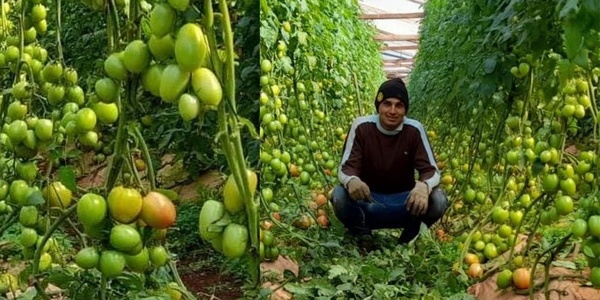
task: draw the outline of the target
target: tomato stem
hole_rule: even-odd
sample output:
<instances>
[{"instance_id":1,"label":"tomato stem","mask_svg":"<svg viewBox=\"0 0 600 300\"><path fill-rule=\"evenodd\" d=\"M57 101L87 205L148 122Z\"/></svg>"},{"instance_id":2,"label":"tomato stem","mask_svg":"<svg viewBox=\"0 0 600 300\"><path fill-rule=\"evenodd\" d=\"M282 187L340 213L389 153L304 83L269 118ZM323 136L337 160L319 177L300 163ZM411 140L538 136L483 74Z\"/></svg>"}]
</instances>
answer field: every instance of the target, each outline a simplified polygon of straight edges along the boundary
<instances>
[{"instance_id":1,"label":"tomato stem","mask_svg":"<svg viewBox=\"0 0 600 300\"><path fill-rule=\"evenodd\" d=\"M528 207L526 207L523 213L523 216L520 223L516 226L515 231L516 233L514 238L512 244L515 245L518 238L518 235L524 223L527 218L527 214L531 211L536 204L543 196L543 194L542 194L532 201ZM511 247L508 258L510 262L511 261L514 254L514 247Z\"/></svg>"},{"instance_id":2,"label":"tomato stem","mask_svg":"<svg viewBox=\"0 0 600 300\"><path fill-rule=\"evenodd\" d=\"M110 17L109 20L112 21L113 29L109 35L109 51L112 52L119 49L117 45L115 45L115 40L116 42L120 41L120 26L119 22L118 13L114 0L109 0L109 13Z\"/></svg>"},{"instance_id":3,"label":"tomato stem","mask_svg":"<svg viewBox=\"0 0 600 300\"><path fill-rule=\"evenodd\" d=\"M19 213L19 210L17 209L13 209L13 210L9 216L5 221L4 219L4 223L0 229L0 236L2 236L3 232L13 225L17 221Z\"/></svg>"},{"instance_id":4,"label":"tomato stem","mask_svg":"<svg viewBox=\"0 0 600 300\"><path fill-rule=\"evenodd\" d=\"M270 9L267 3L267 0L260 0L260 5L261 9L264 14L268 14L270 13Z\"/></svg>"},{"instance_id":5,"label":"tomato stem","mask_svg":"<svg viewBox=\"0 0 600 300\"><path fill-rule=\"evenodd\" d=\"M137 0L133 0L132 2L131 0L129 7L129 11L127 31L127 40L130 41L134 40L138 37L140 32L138 26L139 22L138 15L138 11L139 1Z\"/></svg>"},{"instance_id":6,"label":"tomato stem","mask_svg":"<svg viewBox=\"0 0 600 300\"><path fill-rule=\"evenodd\" d=\"M61 28L61 0L57 0L57 17L56 15L57 23L56 37L58 56L59 61L63 66L64 64L63 49L62 50L61 35L60 36Z\"/></svg>"},{"instance_id":7,"label":"tomato stem","mask_svg":"<svg viewBox=\"0 0 600 300\"><path fill-rule=\"evenodd\" d=\"M357 97L356 100L358 108L358 113L361 115L363 115L363 110L361 105L361 101L362 97L360 97L360 92L357 77L355 72L352 72L355 87L356 97Z\"/></svg>"},{"instance_id":8,"label":"tomato stem","mask_svg":"<svg viewBox=\"0 0 600 300\"><path fill-rule=\"evenodd\" d=\"M556 255L559 251L563 249L567 242L571 237L573 233L570 233L557 242L549 247L537 256L532 266L530 280L529 299L533 300L534 298L533 294L534 290L535 271L538 264L542 257L547 254L551 254L547 258L545 262L545 272L544 287L546 299L549 299L549 293L548 289L549 281L549 268Z\"/></svg>"},{"instance_id":9,"label":"tomato stem","mask_svg":"<svg viewBox=\"0 0 600 300\"><path fill-rule=\"evenodd\" d=\"M260 264L258 252L259 248L258 225L258 205L250 191L247 171L241 140L241 136L239 130L238 122L234 116L236 116L235 89L235 77L234 54L233 33L226 0L219 0L219 8L222 15L222 20L221 24L223 28L226 59L225 64L224 76L220 77L225 83L225 100L219 107L218 116L221 132L220 132L228 163L232 171L238 190L245 201L246 212L248 216L248 226L251 244L250 250L249 269L248 269L253 284L257 286L259 283L259 264ZM225 110L225 106L228 102L232 116L227 114ZM231 123L228 129L227 117Z\"/></svg>"},{"instance_id":10,"label":"tomato stem","mask_svg":"<svg viewBox=\"0 0 600 300\"><path fill-rule=\"evenodd\" d=\"M36 278L35 282L35 286L39 294L45 299L50 299L45 293L38 280L37 280L37 276L39 272L39 264L43 249L49 239L57 228L71 215L76 211L78 205L73 205L66 210L62 212L61 216L57 219L55 221L45 233L41 240L40 245L36 247L34 254L32 265L32 277Z\"/></svg>"},{"instance_id":11,"label":"tomato stem","mask_svg":"<svg viewBox=\"0 0 600 300\"><path fill-rule=\"evenodd\" d=\"M121 171L122 167L122 161L121 154L124 142L126 142L125 137L125 119L122 101L120 95L117 95L117 100L116 102L118 110L120 113L119 117L117 130L117 134L114 147L113 155L113 159L109 162L108 169L108 173L106 178L105 189L107 193L114 187L117 178Z\"/></svg>"},{"instance_id":12,"label":"tomato stem","mask_svg":"<svg viewBox=\"0 0 600 300\"><path fill-rule=\"evenodd\" d=\"M145 161L146 161L147 172L147 176L150 183L150 186L151 190L156 190L155 173L154 168L148 147L138 127L136 125L134 128L133 126L133 131L134 135L138 138L141 148L142 153Z\"/></svg>"},{"instance_id":13,"label":"tomato stem","mask_svg":"<svg viewBox=\"0 0 600 300\"><path fill-rule=\"evenodd\" d=\"M67 222L76 233L79 237L80 241L82 242L83 248L87 248L88 247L87 242L87 238L86 240L85 236L77 227L73 222L72 220L67 218L66 220Z\"/></svg>"},{"instance_id":14,"label":"tomato stem","mask_svg":"<svg viewBox=\"0 0 600 300\"><path fill-rule=\"evenodd\" d=\"M21 62L23 56L24 50L24 27L25 11L26 3L21 3L21 12L19 16L19 24L20 28L19 37L19 62ZM15 83L17 82L20 76L20 68L21 64L19 63L17 68L17 72L15 74Z\"/></svg>"},{"instance_id":15,"label":"tomato stem","mask_svg":"<svg viewBox=\"0 0 600 300\"><path fill-rule=\"evenodd\" d=\"M103 274L101 277L100 298L101 300L105 300L106 299L107 283L107 279Z\"/></svg>"},{"instance_id":16,"label":"tomato stem","mask_svg":"<svg viewBox=\"0 0 600 300\"><path fill-rule=\"evenodd\" d=\"M324 171L323 167L317 161L315 157L315 151L309 145L308 150L309 154L309 158L311 162L315 167L325 181L327 185L331 185L331 181ZM310 132L308 133L311 137L316 132L315 127L313 122L315 117L313 113L308 122L301 113L298 117L300 119L301 123L309 125ZM299 99L297 84L297 77L293 74L294 90L295 99ZM290 58L291 62L291 66L297 70L298 66L297 62L292 55ZM298 112L302 111L299 101L295 101ZM280 143L283 144L284 139L282 134L280 132ZM314 141L316 139L310 138Z\"/></svg>"},{"instance_id":17,"label":"tomato stem","mask_svg":"<svg viewBox=\"0 0 600 300\"><path fill-rule=\"evenodd\" d=\"M542 214L540 213L535 215L536 219L533 227L530 232L532 233L528 236L528 238L523 253L527 254L532 244L535 233L537 230L541 222L541 218ZM548 205L549 200L546 194L542 194L543 198L543 202L541 206L542 207L547 207Z\"/></svg>"},{"instance_id":18,"label":"tomato stem","mask_svg":"<svg viewBox=\"0 0 600 300\"><path fill-rule=\"evenodd\" d=\"M13 80L13 85L19 81L21 72L21 67L23 63L22 58L24 51L24 28L25 8L26 4L21 4L21 11L19 17L19 24L20 28L19 37L19 53L15 76ZM0 125L3 126L5 121L6 114L10 101L11 93L4 95L3 100L0 105ZM2 19L6 21L6 16L4 10L4 0L0 9L2 13Z\"/></svg>"},{"instance_id":19,"label":"tomato stem","mask_svg":"<svg viewBox=\"0 0 600 300\"><path fill-rule=\"evenodd\" d=\"M597 105L595 99L594 86L591 78L589 74L588 74L586 79L588 84L588 96L589 96L591 100L591 104L590 109L592 112L593 118L595 122L598 114Z\"/></svg>"},{"instance_id":20,"label":"tomato stem","mask_svg":"<svg viewBox=\"0 0 600 300\"><path fill-rule=\"evenodd\" d=\"M131 156L131 152L130 147L128 143L125 143L126 147L126 152L127 154L124 159L126 160L128 168L129 168L132 175L140 189L142 193L142 194L146 194L146 190L143 184L134 162Z\"/></svg>"},{"instance_id":21,"label":"tomato stem","mask_svg":"<svg viewBox=\"0 0 600 300\"><path fill-rule=\"evenodd\" d=\"M205 0L203 4L204 4L203 10L204 14L204 24L206 28L211 28L214 24L214 15L212 7L212 1L206 0Z\"/></svg>"},{"instance_id":22,"label":"tomato stem","mask_svg":"<svg viewBox=\"0 0 600 300\"><path fill-rule=\"evenodd\" d=\"M598 129L600 128L600 124L598 118L598 113L596 101L595 96L594 86L590 74L587 75L588 91L588 95L591 99L591 103L590 110L592 111L592 115L594 123L593 130L593 139L596 145L596 154L600 153L600 141L598 135ZM596 168L596 178L600 177L600 168ZM593 187L596 191L597 186Z\"/></svg>"},{"instance_id":23,"label":"tomato stem","mask_svg":"<svg viewBox=\"0 0 600 300\"><path fill-rule=\"evenodd\" d=\"M172 273L175 281L183 290L184 294L186 295L186 299L192 299L194 298L190 298L189 292L186 287L178 273L178 272L174 263L172 260L169 260L167 264L167 265Z\"/></svg>"},{"instance_id":24,"label":"tomato stem","mask_svg":"<svg viewBox=\"0 0 600 300\"><path fill-rule=\"evenodd\" d=\"M210 55L210 59L213 70L215 74L220 80L222 85L226 85L223 80L222 67L222 63L220 59L218 54L218 50L216 47L217 44L214 29L211 25L211 27L207 26L207 34L206 32L207 37ZM209 15L213 15L212 19L214 23L214 15L212 5L205 5L205 10L206 8L205 14L206 18L210 18ZM204 1L210 3L212 1ZM207 24L210 21L206 21Z\"/></svg>"},{"instance_id":25,"label":"tomato stem","mask_svg":"<svg viewBox=\"0 0 600 300\"><path fill-rule=\"evenodd\" d=\"M6 18L6 14L4 9L5 5L5 0L0 0L0 8L1 20L0 24L1 28L3 31L8 29L8 25L7 23L8 19Z\"/></svg>"}]
</instances>

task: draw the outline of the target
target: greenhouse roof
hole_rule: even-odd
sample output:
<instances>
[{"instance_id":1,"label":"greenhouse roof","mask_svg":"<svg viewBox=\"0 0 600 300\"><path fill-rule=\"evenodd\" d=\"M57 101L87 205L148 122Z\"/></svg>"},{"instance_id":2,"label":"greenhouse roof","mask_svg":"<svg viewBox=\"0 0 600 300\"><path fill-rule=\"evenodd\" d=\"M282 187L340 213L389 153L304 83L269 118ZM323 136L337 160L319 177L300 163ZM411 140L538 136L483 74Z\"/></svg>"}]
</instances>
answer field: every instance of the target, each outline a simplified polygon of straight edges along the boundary
<instances>
[{"instance_id":1,"label":"greenhouse roof","mask_svg":"<svg viewBox=\"0 0 600 300\"><path fill-rule=\"evenodd\" d=\"M371 22L376 27L379 32L374 38L382 44L381 52L383 69L388 77L400 77L405 78L410 72L412 68L415 55L418 49L419 31L420 22L424 15L423 5L426 0L358 0L363 12L362 19Z\"/></svg>"}]
</instances>

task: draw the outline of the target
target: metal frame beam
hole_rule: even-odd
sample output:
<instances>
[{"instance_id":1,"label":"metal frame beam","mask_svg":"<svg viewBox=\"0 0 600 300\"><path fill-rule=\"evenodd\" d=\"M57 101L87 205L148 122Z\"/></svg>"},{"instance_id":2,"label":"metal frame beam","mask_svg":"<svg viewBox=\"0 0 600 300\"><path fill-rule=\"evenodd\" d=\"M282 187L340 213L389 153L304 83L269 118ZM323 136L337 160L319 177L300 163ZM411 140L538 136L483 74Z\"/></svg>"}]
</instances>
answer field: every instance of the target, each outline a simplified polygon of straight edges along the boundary
<instances>
[{"instance_id":1,"label":"metal frame beam","mask_svg":"<svg viewBox=\"0 0 600 300\"><path fill-rule=\"evenodd\" d=\"M425 16L424 12L416 12L412 13L392 13L370 14L363 14L359 16L360 19L371 20L395 19L420 19L424 17Z\"/></svg>"},{"instance_id":2,"label":"metal frame beam","mask_svg":"<svg viewBox=\"0 0 600 300\"><path fill-rule=\"evenodd\" d=\"M375 41L376 40L383 41L405 41L418 42L420 35L418 34L398 35L394 35L378 34L374 36Z\"/></svg>"},{"instance_id":3,"label":"metal frame beam","mask_svg":"<svg viewBox=\"0 0 600 300\"><path fill-rule=\"evenodd\" d=\"M412 50L418 50L419 46L418 44L413 44L415 45L409 45L391 46L384 46L380 49L383 51L393 51Z\"/></svg>"}]
</instances>

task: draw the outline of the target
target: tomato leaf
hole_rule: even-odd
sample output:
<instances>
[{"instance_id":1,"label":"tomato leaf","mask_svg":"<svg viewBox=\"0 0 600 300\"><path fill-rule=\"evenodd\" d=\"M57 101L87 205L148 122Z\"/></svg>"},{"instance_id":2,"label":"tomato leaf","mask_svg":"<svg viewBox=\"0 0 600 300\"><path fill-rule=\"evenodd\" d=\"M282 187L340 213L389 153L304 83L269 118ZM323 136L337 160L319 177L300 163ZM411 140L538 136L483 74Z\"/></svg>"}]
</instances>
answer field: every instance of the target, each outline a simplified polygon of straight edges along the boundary
<instances>
[{"instance_id":1,"label":"tomato leaf","mask_svg":"<svg viewBox=\"0 0 600 300\"><path fill-rule=\"evenodd\" d=\"M28 194L27 197L26 201L27 205L29 205L33 206L43 204L45 201L43 197L42 192L38 190L34 190Z\"/></svg>"},{"instance_id":2,"label":"tomato leaf","mask_svg":"<svg viewBox=\"0 0 600 300\"><path fill-rule=\"evenodd\" d=\"M46 279L47 281L52 283L54 285L62 289L66 289L70 283L77 281L77 277L68 274L64 272L58 272L54 273L53 271Z\"/></svg>"},{"instance_id":3,"label":"tomato leaf","mask_svg":"<svg viewBox=\"0 0 600 300\"><path fill-rule=\"evenodd\" d=\"M304 0L300 1L299 2L300 6L299 11L303 13L308 12L309 9L306 1Z\"/></svg>"},{"instance_id":4,"label":"tomato leaf","mask_svg":"<svg viewBox=\"0 0 600 300\"><path fill-rule=\"evenodd\" d=\"M348 270L345 268L339 265L334 265L329 269L328 276L329 279L333 279L342 275L347 274L348 274Z\"/></svg>"},{"instance_id":5,"label":"tomato leaf","mask_svg":"<svg viewBox=\"0 0 600 300\"><path fill-rule=\"evenodd\" d=\"M232 223L230 218L228 214L225 214L222 218L208 226L207 231L209 232L213 232L218 233L223 232L224 228L230 224Z\"/></svg>"},{"instance_id":6,"label":"tomato leaf","mask_svg":"<svg viewBox=\"0 0 600 300\"><path fill-rule=\"evenodd\" d=\"M588 50L584 48L584 38L581 33L585 24L582 22L572 21L564 26L564 43L565 51L569 59L578 65L583 67L587 67L588 63Z\"/></svg>"},{"instance_id":7,"label":"tomato leaf","mask_svg":"<svg viewBox=\"0 0 600 300\"><path fill-rule=\"evenodd\" d=\"M339 285L335 288L339 291L347 291L351 290L353 286L352 283L346 283Z\"/></svg>"},{"instance_id":8,"label":"tomato leaf","mask_svg":"<svg viewBox=\"0 0 600 300\"><path fill-rule=\"evenodd\" d=\"M315 56L308 56L307 58L310 71L311 69L312 71L315 67L317 63L317 60Z\"/></svg>"},{"instance_id":9,"label":"tomato leaf","mask_svg":"<svg viewBox=\"0 0 600 300\"><path fill-rule=\"evenodd\" d=\"M342 248L339 243L340 242L332 241L328 241L330 242L326 242L319 244L322 246L328 248Z\"/></svg>"},{"instance_id":10,"label":"tomato leaf","mask_svg":"<svg viewBox=\"0 0 600 300\"><path fill-rule=\"evenodd\" d=\"M403 268L395 268L397 269L393 269L388 275L388 280L391 281L395 281L403 277L403 276L406 272L407 271Z\"/></svg>"},{"instance_id":11,"label":"tomato leaf","mask_svg":"<svg viewBox=\"0 0 600 300\"><path fill-rule=\"evenodd\" d=\"M289 283L285 285L285 289L296 297L301 296L309 296L311 295L310 290L299 284L291 283ZM262 289L261 292L262 294Z\"/></svg>"},{"instance_id":12,"label":"tomato leaf","mask_svg":"<svg viewBox=\"0 0 600 300\"><path fill-rule=\"evenodd\" d=\"M574 262L568 261L554 261L553 260L552 265L569 269L576 270L577 268L577 267Z\"/></svg>"},{"instance_id":13,"label":"tomato leaf","mask_svg":"<svg viewBox=\"0 0 600 300\"><path fill-rule=\"evenodd\" d=\"M263 298L267 299L265 297L272 294L272 290L268 288L262 288L259 293L259 295L261 299Z\"/></svg>"},{"instance_id":14,"label":"tomato leaf","mask_svg":"<svg viewBox=\"0 0 600 300\"><path fill-rule=\"evenodd\" d=\"M283 70L287 70L291 68L292 68L292 62L290 57L288 56L286 56L282 58L281 57L280 61L282 64L282 66Z\"/></svg>"},{"instance_id":15,"label":"tomato leaf","mask_svg":"<svg viewBox=\"0 0 600 300\"><path fill-rule=\"evenodd\" d=\"M568 79L573 77L575 73L576 66L570 62L566 59L562 59L558 64L558 68L559 70L558 75L561 85L565 85L568 80Z\"/></svg>"},{"instance_id":16,"label":"tomato leaf","mask_svg":"<svg viewBox=\"0 0 600 300\"><path fill-rule=\"evenodd\" d=\"M489 57L491 58L487 58L484 62L484 71L487 73L485 74L490 74L494 71L497 61L495 57Z\"/></svg>"},{"instance_id":17,"label":"tomato leaf","mask_svg":"<svg viewBox=\"0 0 600 300\"><path fill-rule=\"evenodd\" d=\"M262 41L267 45L275 45L275 44L277 40L277 32L274 28L276 27L272 26L269 26L269 25L266 21L262 21L260 32L261 41Z\"/></svg>"},{"instance_id":18,"label":"tomato leaf","mask_svg":"<svg viewBox=\"0 0 600 300\"><path fill-rule=\"evenodd\" d=\"M23 293L18 296L18 299L23 300L32 300L36 298L37 294L37 290L35 289L30 289Z\"/></svg>"},{"instance_id":19,"label":"tomato leaf","mask_svg":"<svg viewBox=\"0 0 600 300\"><path fill-rule=\"evenodd\" d=\"M286 43L288 42L290 38L290 34L284 30L282 29L280 30L281 34L281 35L283 39Z\"/></svg>"},{"instance_id":20,"label":"tomato leaf","mask_svg":"<svg viewBox=\"0 0 600 300\"><path fill-rule=\"evenodd\" d=\"M257 132L254 124L249 119L241 117L238 117L238 120L240 124L244 127L248 128L251 137L256 139L260 137L259 136Z\"/></svg>"},{"instance_id":21,"label":"tomato leaf","mask_svg":"<svg viewBox=\"0 0 600 300\"><path fill-rule=\"evenodd\" d=\"M307 43L307 38L308 36L306 32L302 32L302 31L297 33L298 43L301 45L306 45Z\"/></svg>"},{"instance_id":22,"label":"tomato leaf","mask_svg":"<svg viewBox=\"0 0 600 300\"><path fill-rule=\"evenodd\" d=\"M583 252L587 257L591 258L595 258L595 256L591 248L592 247L590 247L586 245L586 246L583 247Z\"/></svg>"},{"instance_id":23,"label":"tomato leaf","mask_svg":"<svg viewBox=\"0 0 600 300\"><path fill-rule=\"evenodd\" d=\"M590 16L598 16L600 13L600 2L596 0L583 0L582 3L582 9ZM597 21L594 23L598 24L599 23ZM600 27L599 25L597 25L596 28ZM598 17L593 17L596 18Z\"/></svg>"},{"instance_id":24,"label":"tomato leaf","mask_svg":"<svg viewBox=\"0 0 600 300\"><path fill-rule=\"evenodd\" d=\"M578 9L579 0L567 0L565 4L561 10L559 14L559 18L563 18L571 13L575 11L578 11L579 7Z\"/></svg>"},{"instance_id":25,"label":"tomato leaf","mask_svg":"<svg viewBox=\"0 0 600 300\"><path fill-rule=\"evenodd\" d=\"M215 233L219 233L223 232L223 231L226 226L227 225L222 225L212 224L208 226L207 231L208 232Z\"/></svg>"},{"instance_id":26,"label":"tomato leaf","mask_svg":"<svg viewBox=\"0 0 600 300\"><path fill-rule=\"evenodd\" d=\"M544 169L545 165L545 163L543 163L539 157L537 157L534 162L531 169L532 171L532 175L535 176L539 175Z\"/></svg>"},{"instance_id":27,"label":"tomato leaf","mask_svg":"<svg viewBox=\"0 0 600 300\"><path fill-rule=\"evenodd\" d=\"M59 168L58 173L58 177L60 182L64 184L67 188L73 192L77 190L76 176L73 168L69 166L63 166Z\"/></svg>"},{"instance_id":28,"label":"tomato leaf","mask_svg":"<svg viewBox=\"0 0 600 300\"><path fill-rule=\"evenodd\" d=\"M178 200L179 198L179 197L178 193L173 190L169 189L157 188L155 191L162 194L174 202Z\"/></svg>"}]
</instances>

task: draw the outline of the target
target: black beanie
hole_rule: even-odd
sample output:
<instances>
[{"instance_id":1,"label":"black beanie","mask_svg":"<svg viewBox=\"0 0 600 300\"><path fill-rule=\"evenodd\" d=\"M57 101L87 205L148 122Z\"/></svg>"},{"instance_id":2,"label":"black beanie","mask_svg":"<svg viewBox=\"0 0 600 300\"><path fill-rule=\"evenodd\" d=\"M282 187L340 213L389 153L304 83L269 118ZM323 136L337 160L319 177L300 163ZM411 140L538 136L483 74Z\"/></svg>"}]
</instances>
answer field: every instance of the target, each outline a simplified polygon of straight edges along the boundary
<instances>
[{"instance_id":1,"label":"black beanie","mask_svg":"<svg viewBox=\"0 0 600 300\"><path fill-rule=\"evenodd\" d=\"M399 78L392 78L382 83L378 90L377 95L375 99L375 104L377 112L379 105L384 99L391 98L398 98L404 105L407 113L409 108L409 98L407 90L405 85L403 81Z\"/></svg>"}]
</instances>

